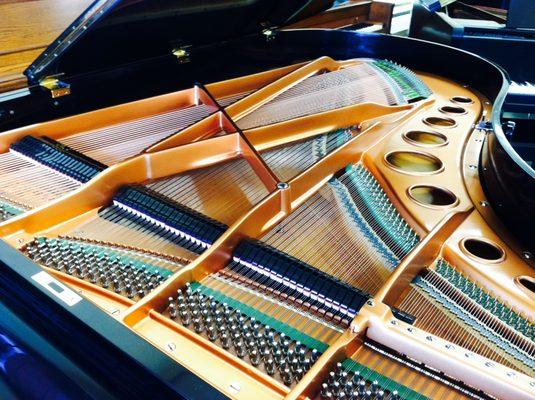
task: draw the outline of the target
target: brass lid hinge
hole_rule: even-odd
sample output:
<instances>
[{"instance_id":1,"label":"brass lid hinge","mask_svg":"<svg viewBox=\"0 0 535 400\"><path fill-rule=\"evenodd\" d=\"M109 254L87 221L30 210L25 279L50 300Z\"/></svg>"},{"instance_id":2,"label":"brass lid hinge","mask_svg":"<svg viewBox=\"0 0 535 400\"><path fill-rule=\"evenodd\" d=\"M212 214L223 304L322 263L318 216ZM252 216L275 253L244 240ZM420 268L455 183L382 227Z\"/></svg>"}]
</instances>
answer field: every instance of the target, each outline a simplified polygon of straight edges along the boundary
<instances>
[{"instance_id":1,"label":"brass lid hinge","mask_svg":"<svg viewBox=\"0 0 535 400\"><path fill-rule=\"evenodd\" d=\"M277 32L277 28L275 27L271 27L264 25L262 26L265 26L263 30L262 29L262 34L263 34L267 42L274 40L272 39L275 39Z\"/></svg>"},{"instance_id":2,"label":"brass lid hinge","mask_svg":"<svg viewBox=\"0 0 535 400\"><path fill-rule=\"evenodd\" d=\"M181 63L188 63L190 60L190 54L189 47L192 47L190 46L182 46L184 47L179 47L175 48L172 50L172 54L176 57L180 64Z\"/></svg>"},{"instance_id":3,"label":"brass lid hinge","mask_svg":"<svg viewBox=\"0 0 535 400\"><path fill-rule=\"evenodd\" d=\"M71 93L70 84L59 80L57 76L49 76L44 78L39 81L39 85L44 88L48 89L51 93L52 98L56 98L68 95Z\"/></svg>"}]
</instances>

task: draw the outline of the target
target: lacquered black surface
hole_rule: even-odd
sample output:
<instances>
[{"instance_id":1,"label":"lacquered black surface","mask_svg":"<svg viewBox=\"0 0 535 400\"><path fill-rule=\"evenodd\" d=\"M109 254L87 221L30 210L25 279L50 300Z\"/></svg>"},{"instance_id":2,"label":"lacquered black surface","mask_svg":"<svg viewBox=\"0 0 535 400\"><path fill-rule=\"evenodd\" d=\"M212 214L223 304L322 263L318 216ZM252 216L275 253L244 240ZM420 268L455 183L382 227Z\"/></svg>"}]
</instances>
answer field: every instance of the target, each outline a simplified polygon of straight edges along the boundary
<instances>
[{"instance_id":1,"label":"lacquered black surface","mask_svg":"<svg viewBox=\"0 0 535 400\"><path fill-rule=\"evenodd\" d=\"M170 54L177 47L198 47L225 41L259 32L267 28L281 25L293 20L306 17L330 6L331 0L174 0L97 0L44 51L25 72L31 83L36 83L42 77L61 73L70 76L86 73Z\"/></svg>"},{"instance_id":2,"label":"lacquered black surface","mask_svg":"<svg viewBox=\"0 0 535 400\"><path fill-rule=\"evenodd\" d=\"M0 240L0 309L8 308L13 314L13 318L3 313L2 328L17 333L28 332L23 339L28 341L25 346L35 346L34 351L44 356L57 354L50 362L60 362L56 368L65 367L71 379L81 384L90 396L100 399L227 399L221 393L181 366L88 301L84 300L70 307L35 282L31 277L43 270L4 242Z\"/></svg>"},{"instance_id":3,"label":"lacquered black surface","mask_svg":"<svg viewBox=\"0 0 535 400\"><path fill-rule=\"evenodd\" d=\"M490 59L505 69L513 80L518 82L535 81L535 70L533 66L535 62L535 31L509 29L505 28L495 29L471 28L465 30L461 24L456 24L454 19L429 11L421 5L416 3L413 10L410 32L410 36L413 37L454 46ZM468 35L467 30L473 33ZM472 19L480 19L473 16Z\"/></svg>"}]
</instances>

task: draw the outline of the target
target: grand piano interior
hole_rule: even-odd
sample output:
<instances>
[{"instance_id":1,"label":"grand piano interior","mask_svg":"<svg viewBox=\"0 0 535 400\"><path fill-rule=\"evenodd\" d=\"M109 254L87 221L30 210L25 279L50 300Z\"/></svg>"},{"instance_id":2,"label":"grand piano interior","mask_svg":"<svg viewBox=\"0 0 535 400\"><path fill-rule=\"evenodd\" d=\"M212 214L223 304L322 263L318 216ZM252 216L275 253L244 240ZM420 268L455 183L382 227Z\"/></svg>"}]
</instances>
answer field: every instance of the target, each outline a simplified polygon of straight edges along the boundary
<instances>
[{"instance_id":1,"label":"grand piano interior","mask_svg":"<svg viewBox=\"0 0 535 400\"><path fill-rule=\"evenodd\" d=\"M0 323L3 362L1 392L5 398L66 398L307 399L535 399L535 280L532 236L534 174L508 143L501 113L509 84L503 70L483 58L443 45L387 35L317 29L282 29L308 23L331 3L307 1L96 2L26 70L30 88L6 93L0 99L0 302L6 316ZM494 189L516 196L516 208L504 214ZM515 228L503 215L515 214Z\"/></svg>"}]
</instances>

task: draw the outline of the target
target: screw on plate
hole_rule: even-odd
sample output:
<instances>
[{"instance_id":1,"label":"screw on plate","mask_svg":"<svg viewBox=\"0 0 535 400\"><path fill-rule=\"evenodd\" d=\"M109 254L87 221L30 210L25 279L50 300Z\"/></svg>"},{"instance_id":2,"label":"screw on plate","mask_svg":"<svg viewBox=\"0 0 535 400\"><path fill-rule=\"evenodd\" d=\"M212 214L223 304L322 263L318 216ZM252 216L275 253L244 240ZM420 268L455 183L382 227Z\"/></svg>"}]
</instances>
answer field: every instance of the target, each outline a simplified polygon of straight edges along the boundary
<instances>
[{"instance_id":1,"label":"screw on plate","mask_svg":"<svg viewBox=\"0 0 535 400\"><path fill-rule=\"evenodd\" d=\"M172 342L171 342L166 345L167 350L171 352L175 350L176 348L176 344Z\"/></svg>"}]
</instances>

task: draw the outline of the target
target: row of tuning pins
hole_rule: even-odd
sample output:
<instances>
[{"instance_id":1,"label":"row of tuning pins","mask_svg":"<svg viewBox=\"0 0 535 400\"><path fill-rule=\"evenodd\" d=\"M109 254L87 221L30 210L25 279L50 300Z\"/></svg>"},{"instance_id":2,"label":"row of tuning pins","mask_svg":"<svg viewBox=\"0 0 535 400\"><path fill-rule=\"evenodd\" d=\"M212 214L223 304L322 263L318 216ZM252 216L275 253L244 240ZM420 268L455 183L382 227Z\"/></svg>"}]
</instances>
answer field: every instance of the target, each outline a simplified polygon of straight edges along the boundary
<instances>
[{"instance_id":1,"label":"row of tuning pins","mask_svg":"<svg viewBox=\"0 0 535 400\"><path fill-rule=\"evenodd\" d=\"M46 266L90 282L130 298L143 297L163 282L165 278L159 274L136 267L132 261L124 262L116 257L111 257L107 254L103 254L96 249L88 248L84 249L78 244L62 241L45 239L30 243L26 248L26 253L35 261Z\"/></svg>"},{"instance_id":2,"label":"row of tuning pins","mask_svg":"<svg viewBox=\"0 0 535 400\"><path fill-rule=\"evenodd\" d=\"M399 395L397 391L385 392L380 386L377 380L370 382L362 378L359 371L353 372L348 372L341 363L337 363L335 371L330 371L327 382L322 383L320 395L323 400L399 400Z\"/></svg>"},{"instance_id":3,"label":"row of tuning pins","mask_svg":"<svg viewBox=\"0 0 535 400\"><path fill-rule=\"evenodd\" d=\"M310 349L298 341L293 340L285 334L281 333L234 308L225 303L215 300L213 296L205 296L200 289L193 290L189 284L183 289L177 292L176 298L169 297L167 311L172 319L179 319L184 326L191 328L197 333L206 335L210 341L215 342L228 351L232 351L240 358L247 358L254 367L263 367L268 374L273 376L278 373L285 384L289 386L294 382L299 381L321 354L315 349Z\"/></svg>"}]
</instances>

